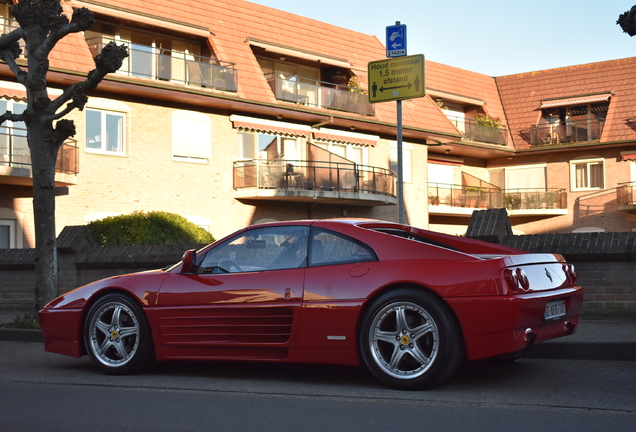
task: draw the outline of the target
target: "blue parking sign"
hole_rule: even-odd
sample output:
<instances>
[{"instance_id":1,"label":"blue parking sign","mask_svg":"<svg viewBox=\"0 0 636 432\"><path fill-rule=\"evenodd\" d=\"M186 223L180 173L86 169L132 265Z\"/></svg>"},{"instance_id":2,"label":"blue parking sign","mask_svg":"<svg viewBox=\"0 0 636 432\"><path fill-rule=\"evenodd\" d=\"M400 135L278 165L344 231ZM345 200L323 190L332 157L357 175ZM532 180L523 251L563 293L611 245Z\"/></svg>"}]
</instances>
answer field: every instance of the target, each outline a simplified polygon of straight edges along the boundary
<instances>
[{"instance_id":1,"label":"blue parking sign","mask_svg":"<svg viewBox=\"0 0 636 432\"><path fill-rule=\"evenodd\" d=\"M406 38L406 25L398 23L396 25L388 26L386 28L386 57L394 57L405 56L407 55Z\"/></svg>"}]
</instances>

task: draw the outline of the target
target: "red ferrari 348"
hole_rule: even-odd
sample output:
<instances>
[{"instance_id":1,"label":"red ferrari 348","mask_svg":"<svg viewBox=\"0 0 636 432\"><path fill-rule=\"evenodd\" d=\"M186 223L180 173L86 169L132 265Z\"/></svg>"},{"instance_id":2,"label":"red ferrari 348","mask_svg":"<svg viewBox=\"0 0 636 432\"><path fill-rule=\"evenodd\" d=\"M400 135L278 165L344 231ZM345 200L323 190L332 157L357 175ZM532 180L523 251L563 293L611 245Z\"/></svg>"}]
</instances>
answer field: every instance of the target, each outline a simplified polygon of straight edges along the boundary
<instances>
[{"instance_id":1,"label":"red ferrari 348","mask_svg":"<svg viewBox=\"0 0 636 432\"><path fill-rule=\"evenodd\" d=\"M47 351L78 357L87 354L98 368L113 375L138 372L156 360L237 360L324 363L365 366L377 379L395 388L411 389L435 386L451 376L462 361L500 356L517 357L534 344L575 332L582 305L582 289L576 285L575 269L557 254L532 254L494 244L382 221L344 219L279 222L247 227L200 250L185 252L182 262L165 269L114 277L94 282L60 296L40 311L39 318Z\"/></svg>"}]
</instances>

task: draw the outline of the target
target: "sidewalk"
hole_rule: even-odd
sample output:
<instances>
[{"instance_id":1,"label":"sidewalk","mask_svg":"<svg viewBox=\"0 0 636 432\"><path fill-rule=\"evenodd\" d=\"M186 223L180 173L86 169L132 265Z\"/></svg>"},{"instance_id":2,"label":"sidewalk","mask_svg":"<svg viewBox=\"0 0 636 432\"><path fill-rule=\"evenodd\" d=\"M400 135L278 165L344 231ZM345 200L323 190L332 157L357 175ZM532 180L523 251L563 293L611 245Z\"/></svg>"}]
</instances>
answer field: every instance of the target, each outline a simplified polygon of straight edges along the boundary
<instances>
[{"instance_id":1,"label":"sidewalk","mask_svg":"<svg viewBox=\"0 0 636 432\"><path fill-rule=\"evenodd\" d=\"M626 321L581 320L577 332L573 335L560 338L536 345L524 357L533 358L599 360L636 361L636 320ZM0 328L0 341L44 342L43 336L39 330L5 329ZM0 323L7 323L12 322L16 315L15 311L11 315L0 313Z\"/></svg>"}]
</instances>

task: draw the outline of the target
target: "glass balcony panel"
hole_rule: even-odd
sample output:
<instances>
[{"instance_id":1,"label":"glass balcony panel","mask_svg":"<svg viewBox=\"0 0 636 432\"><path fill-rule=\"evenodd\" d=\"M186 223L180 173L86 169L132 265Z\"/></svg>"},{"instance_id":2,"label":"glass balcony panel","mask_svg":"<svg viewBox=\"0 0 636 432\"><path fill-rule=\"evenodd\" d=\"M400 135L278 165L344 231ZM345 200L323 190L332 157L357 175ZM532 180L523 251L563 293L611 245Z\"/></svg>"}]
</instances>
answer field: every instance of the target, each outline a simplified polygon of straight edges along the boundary
<instances>
[{"instance_id":1,"label":"glass balcony panel","mask_svg":"<svg viewBox=\"0 0 636 432\"><path fill-rule=\"evenodd\" d=\"M359 89L336 85L332 83L311 80L295 77L283 78L278 77L274 78L272 87L274 90L277 99L299 104L316 107L356 113L366 115L374 115L374 107L368 100L368 96L363 93L359 93Z\"/></svg>"},{"instance_id":2,"label":"glass balcony panel","mask_svg":"<svg viewBox=\"0 0 636 432\"><path fill-rule=\"evenodd\" d=\"M583 121L570 121L548 124L531 126L530 133L530 145L557 145L572 142L599 140L603 131L604 122L600 119L590 119Z\"/></svg>"},{"instance_id":3,"label":"glass balcony panel","mask_svg":"<svg viewBox=\"0 0 636 432\"><path fill-rule=\"evenodd\" d=\"M31 165L31 157L25 130L21 129L5 127L0 127L0 165L12 167L30 169ZM56 172L78 174L78 154L77 143L74 139L69 139L61 146L56 162Z\"/></svg>"},{"instance_id":4,"label":"glass balcony panel","mask_svg":"<svg viewBox=\"0 0 636 432\"><path fill-rule=\"evenodd\" d=\"M151 79L155 79L190 85L212 88L233 92L237 92L237 72L234 68L234 64L200 56L190 54L186 52L137 44L132 44L106 37L88 39L89 48L93 56L97 55L108 42L113 41L119 44L127 44L129 49L129 57L125 59L119 73Z\"/></svg>"},{"instance_id":5,"label":"glass balcony panel","mask_svg":"<svg viewBox=\"0 0 636 432\"><path fill-rule=\"evenodd\" d=\"M453 207L484 208L506 208L511 210L522 209L530 210L551 209L567 209L567 194L565 189L504 189L433 183L428 183L429 205L443 205Z\"/></svg>"},{"instance_id":6,"label":"glass balcony panel","mask_svg":"<svg viewBox=\"0 0 636 432\"><path fill-rule=\"evenodd\" d=\"M481 124L479 124L476 120L453 116L448 116L448 118L451 122L460 132L464 134L464 138L468 140L501 145L507 145L507 127L500 125L497 127L488 126Z\"/></svg>"},{"instance_id":7,"label":"glass balcony panel","mask_svg":"<svg viewBox=\"0 0 636 432\"><path fill-rule=\"evenodd\" d=\"M623 183L619 183L616 189L617 197L617 204L620 206L636 206L636 182L627 182Z\"/></svg>"},{"instance_id":8,"label":"glass balcony panel","mask_svg":"<svg viewBox=\"0 0 636 432\"><path fill-rule=\"evenodd\" d=\"M387 195L395 197L396 191L395 183L396 179L395 173L387 169L342 162L296 160L270 160L260 159L256 160L234 162L234 189L249 188L289 190L317 190L331 192L359 192L363 193Z\"/></svg>"}]
</instances>

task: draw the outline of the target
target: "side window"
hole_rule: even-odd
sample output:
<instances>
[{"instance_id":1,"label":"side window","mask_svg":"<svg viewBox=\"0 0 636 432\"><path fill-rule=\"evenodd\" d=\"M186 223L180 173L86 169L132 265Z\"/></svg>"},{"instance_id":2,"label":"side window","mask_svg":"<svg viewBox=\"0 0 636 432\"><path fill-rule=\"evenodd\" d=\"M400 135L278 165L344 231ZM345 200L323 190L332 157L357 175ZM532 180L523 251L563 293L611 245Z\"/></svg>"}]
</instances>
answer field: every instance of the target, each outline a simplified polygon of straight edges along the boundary
<instances>
[{"instance_id":1,"label":"side window","mask_svg":"<svg viewBox=\"0 0 636 432\"><path fill-rule=\"evenodd\" d=\"M280 226L250 230L235 237L215 247L205 254L199 266L199 274L208 274L233 273L296 268L306 266L307 248L307 240L309 232L309 227L299 226Z\"/></svg>"},{"instance_id":2,"label":"side window","mask_svg":"<svg viewBox=\"0 0 636 432\"><path fill-rule=\"evenodd\" d=\"M312 232L311 245L309 256L309 265L314 266L370 261L376 260L375 255L371 249L364 245L350 238L325 230L315 230Z\"/></svg>"},{"instance_id":3,"label":"side window","mask_svg":"<svg viewBox=\"0 0 636 432\"><path fill-rule=\"evenodd\" d=\"M124 127L125 113L110 111L91 109L86 109L86 147L87 151L104 153L109 154L124 154Z\"/></svg>"}]
</instances>

